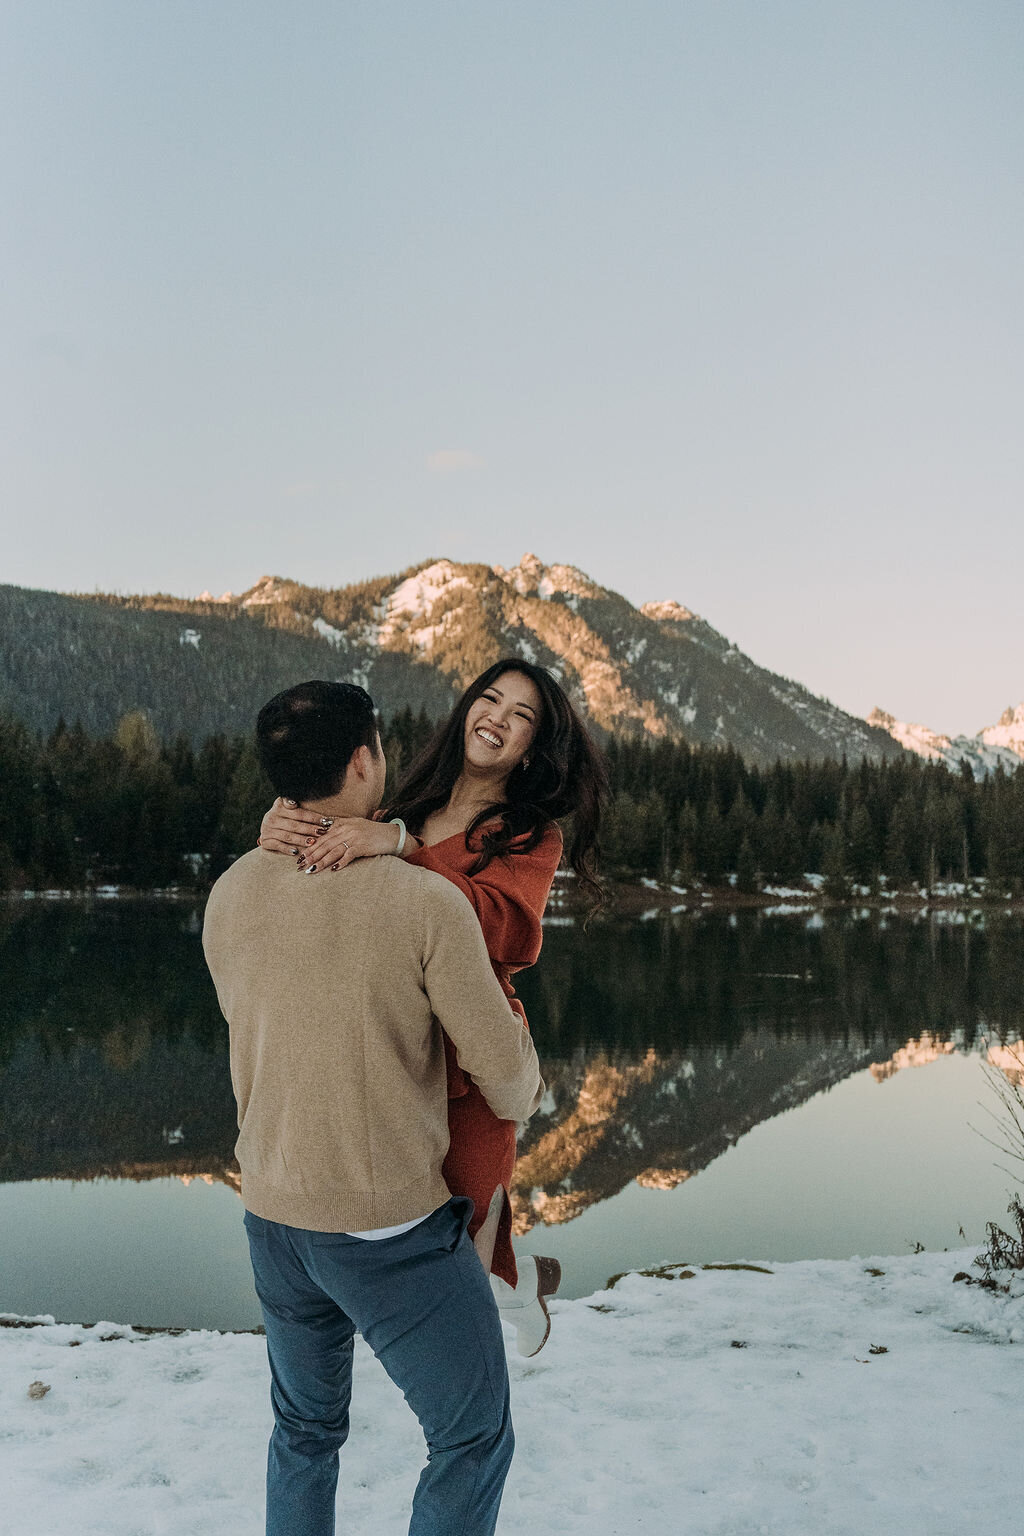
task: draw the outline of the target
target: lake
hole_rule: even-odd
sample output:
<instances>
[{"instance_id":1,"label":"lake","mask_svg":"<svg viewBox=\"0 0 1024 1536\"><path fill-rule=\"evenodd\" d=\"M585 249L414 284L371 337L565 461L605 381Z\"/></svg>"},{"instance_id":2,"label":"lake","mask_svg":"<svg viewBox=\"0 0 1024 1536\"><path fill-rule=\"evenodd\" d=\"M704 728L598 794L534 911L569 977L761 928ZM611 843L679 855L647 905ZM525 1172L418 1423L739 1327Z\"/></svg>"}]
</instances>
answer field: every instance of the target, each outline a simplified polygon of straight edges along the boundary
<instances>
[{"instance_id":1,"label":"lake","mask_svg":"<svg viewBox=\"0 0 1024 1536\"><path fill-rule=\"evenodd\" d=\"M1024 1035L1024 926L1014 914L941 912L914 918L874 912L790 913L670 913L583 928L561 920L546 928L542 961L518 979L549 1085L544 1104L523 1135L514 1193L517 1248L561 1258L566 1296L588 1295L621 1270L664 1263L872 1256L981 1243L988 1220L1002 1221L1011 1192L1024 1181L985 1137L999 1138L999 1101L990 1079ZM201 906L147 902L25 902L0 907L0 1312L164 1326L246 1328L260 1322L248 1266L232 1150L236 1132L224 1025L201 957Z\"/></svg>"}]
</instances>

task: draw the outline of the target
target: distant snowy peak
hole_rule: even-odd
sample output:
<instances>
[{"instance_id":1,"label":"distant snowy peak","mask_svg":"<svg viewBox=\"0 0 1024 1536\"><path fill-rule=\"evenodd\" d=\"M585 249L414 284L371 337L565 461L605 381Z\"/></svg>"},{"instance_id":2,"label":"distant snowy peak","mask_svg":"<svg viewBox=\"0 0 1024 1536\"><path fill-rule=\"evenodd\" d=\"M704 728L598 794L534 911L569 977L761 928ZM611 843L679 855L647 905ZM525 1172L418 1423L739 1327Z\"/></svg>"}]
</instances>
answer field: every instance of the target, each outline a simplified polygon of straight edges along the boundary
<instances>
[{"instance_id":1,"label":"distant snowy peak","mask_svg":"<svg viewBox=\"0 0 1024 1536\"><path fill-rule=\"evenodd\" d=\"M893 715L877 707L866 717L868 725L885 730L903 747L926 759L939 760L950 760L953 744L951 737L938 734L921 724L898 721Z\"/></svg>"},{"instance_id":2,"label":"distant snowy peak","mask_svg":"<svg viewBox=\"0 0 1024 1536\"><path fill-rule=\"evenodd\" d=\"M287 585L281 578L267 575L263 577L247 592L241 597L241 606L244 608L274 604L284 600L284 592Z\"/></svg>"},{"instance_id":3,"label":"distant snowy peak","mask_svg":"<svg viewBox=\"0 0 1024 1536\"><path fill-rule=\"evenodd\" d=\"M700 617L673 600L664 601L643 603L639 610L644 616L658 622L690 622Z\"/></svg>"},{"instance_id":4,"label":"distant snowy peak","mask_svg":"<svg viewBox=\"0 0 1024 1536\"><path fill-rule=\"evenodd\" d=\"M1004 712L998 724L973 737L959 736L953 738L933 731L924 725L899 721L888 712L875 708L867 718L868 725L885 731L907 750L926 759L944 762L954 768L966 759L976 777L992 772L999 764L1011 771L1019 766L1024 754L1024 705Z\"/></svg>"},{"instance_id":5,"label":"distant snowy peak","mask_svg":"<svg viewBox=\"0 0 1024 1536\"><path fill-rule=\"evenodd\" d=\"M522 558L518 566L508 570L500 566L493 567L495 576L507 583L521 596L535 596L542 599L561 598L600 598L608 595L605 589L596 584L582 570L570 565L557 565L545 566L535 554L527 553Z\"/></svg>"},{"instance_id":6,"label":"distant snowy peak","mask_svg":"<svg viewBox=\"0 0 1024 1536\"><path fill-rule=\"evenodd\" d=\"M1020 757L1024 757L1024 701L1015 708L1009 707L1002 715L996 725L987 728L980 733L980 739L990 747L1007 749Z\"/></svg>"}]
</instances>

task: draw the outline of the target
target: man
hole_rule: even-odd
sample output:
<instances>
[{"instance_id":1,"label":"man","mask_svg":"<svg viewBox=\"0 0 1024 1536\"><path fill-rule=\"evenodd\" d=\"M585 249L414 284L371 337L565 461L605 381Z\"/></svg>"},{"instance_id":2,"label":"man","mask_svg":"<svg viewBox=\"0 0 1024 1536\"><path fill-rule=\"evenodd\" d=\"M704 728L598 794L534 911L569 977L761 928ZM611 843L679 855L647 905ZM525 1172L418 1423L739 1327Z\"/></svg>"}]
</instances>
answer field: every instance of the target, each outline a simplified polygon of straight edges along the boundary
<instances>
[{"instance_id":1,"label":"man","mask_svg":"<svg viewBox=\"0 0 1024 1536\"><path fill-rule=\"evenodd\" d=\"M326 881L303 879L290 860L256 849L235 862L210 892L203 946L229 1028L232 1079L238 1105L241 1190L255 1279L266 1325L275 1421L267 1472L267 1536L332 1536L339 1449L347 1437L354 1334L358 1329L418 1416L430 1453L414 1497L409 1536L491 1536L513 1448L503 1339L491 1288L466 1230L472 1202L451 1198L440 1173L448 1141L443 1025L463 1066L501 1119L521 1120L535 1111L543 1091L535 1050L492 972L477 919L464 895L442 877L393 857L366 858ZM370 699L363 689L340 683L310 682L281 693L264 706L257 723L258 753L275 791L326 817L370 817L382 801L386 767Z\"/></svg>"}]
</instances>

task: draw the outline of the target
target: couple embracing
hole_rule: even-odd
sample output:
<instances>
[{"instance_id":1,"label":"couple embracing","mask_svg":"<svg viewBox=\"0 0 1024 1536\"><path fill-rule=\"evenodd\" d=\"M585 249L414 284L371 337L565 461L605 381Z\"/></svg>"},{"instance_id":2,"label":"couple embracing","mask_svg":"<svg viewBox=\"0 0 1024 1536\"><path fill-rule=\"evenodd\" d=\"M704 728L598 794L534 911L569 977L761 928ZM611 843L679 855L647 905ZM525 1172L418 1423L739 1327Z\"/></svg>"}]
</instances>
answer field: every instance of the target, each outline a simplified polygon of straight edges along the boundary
<instances>
[{"instance_id":1,"label":"couple embracing","mask_svg":"<svg viewBox=\"0 0 1024 1536\"><path fill-rule=\"evenodd\" d=\"M520 1352L535 1354L551 1327L545 1303L560 1279L556 1261L513 1255L509 1196L517 1124L536 1110L543 1090L537 1059L510 977L539 956L543 907L563 850L559 819L573 818L567 864L588 883L606 782L600 761L566 694L546 671L516 659L493 665L474 682L381 812L386 766L370 697L352 684L311 682L280 693L259 712L256 747L278 799L263 821L259 848L237 861L215 885L207 909L203 943L229 1029L245 1221L267 1335L275 1423L267 1462L267 1536L332 1536L339 1449L347 1436L354 1335L359 1330L418 1416L430 1452L413 1500L410 1536L493 1533L513 1446L501 1317L515 1324Z\"/></svg>"}]
</instances>

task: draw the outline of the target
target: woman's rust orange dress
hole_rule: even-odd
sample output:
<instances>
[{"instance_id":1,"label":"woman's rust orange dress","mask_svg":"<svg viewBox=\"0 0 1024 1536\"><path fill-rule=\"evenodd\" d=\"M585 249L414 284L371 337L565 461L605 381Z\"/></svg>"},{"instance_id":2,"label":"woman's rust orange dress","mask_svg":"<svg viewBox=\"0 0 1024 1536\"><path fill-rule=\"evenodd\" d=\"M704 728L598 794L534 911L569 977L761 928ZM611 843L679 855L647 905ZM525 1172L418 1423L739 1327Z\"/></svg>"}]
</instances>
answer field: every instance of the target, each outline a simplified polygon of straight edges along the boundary
<instances>
[{"instance_id":1,"label":"woman's rust orange dress","mask_svg":"<svg viewBox=\"0 0 1024 1536\"><path fill-rule=\"evenodd\" d=\"M541 920L563 848L559 827L552 825L534 850L495 857L479 875L468 874L476 859L461 833L413 853L408 862L437 871L458 886L470 900L480 922L493 969L514 1010L527 1023L525 1012L511 984L511 975L537 962L542 942ZM496 1118L476 1086L462 1073L447 1037L445 1041L448 1078L450 1147L442 1171L451 1193L472 1198L476 1210L468 1231L473 1237L486 1216L494 1191L500 1186L509 1192L516 1151L516 1123ZM518 1275L511 1240L511 1204L506 1200L492 1259L492 1271L514 1286Z\"/></svg>"}]
</instances>

